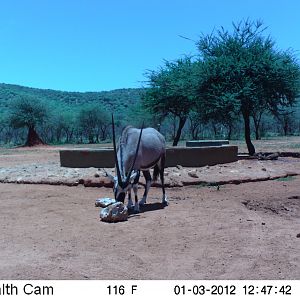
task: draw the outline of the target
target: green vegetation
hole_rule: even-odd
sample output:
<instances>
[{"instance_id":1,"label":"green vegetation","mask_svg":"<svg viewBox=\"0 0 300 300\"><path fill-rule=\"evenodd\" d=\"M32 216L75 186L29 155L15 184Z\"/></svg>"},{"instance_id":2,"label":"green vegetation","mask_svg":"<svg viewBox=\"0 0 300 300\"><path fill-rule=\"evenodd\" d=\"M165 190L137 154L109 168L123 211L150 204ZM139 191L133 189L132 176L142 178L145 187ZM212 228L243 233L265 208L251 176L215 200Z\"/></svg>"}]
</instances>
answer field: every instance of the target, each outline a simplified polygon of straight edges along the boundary
<instances>
[{"instance_id":1,"label":"green vegetation","mask_svg":"<svg viewBox=\"0 0 300 300\"><path fill-rule=\"evenodd\" d=\"M233 126L238 120L242 119L244 124L244 135L248 150L252 156L255 152L255 148L251 140L251 117L255 128L256 138L260 137L259 130L263 114L270 113L282 122L285 135L288 131L288 124L291 120L292 110L299 92L300 68L293 54L288 51L279 51L275 48L275 44L270 37L263 37L264 29L261 22L251 22L247 20L233 25L234 29L232 33L222 28L214 33L202 36L198 42L199 57L193 61L189 58L178 60L174 62L166 62L164 67L160 68L158 72L149 72L149 87L144 98L144 106L154 113L159 113L165 116L171 114L179 118L178 132L175 136L173 145L177 145L184 125L189 115L194 117L194 126L195 119L202 123L212 122L219 124L228 129L228 137L231 137Z\"/></svg>"},{"instance_id":2,"label":"green vegetation","mask_svg":"<svg viewBox=\"0 0 300 300\"><path fill-rule=\"evenodd\" d=\"M234 26L233 34L222 28L214 35L203 36L198 43L202 64L200 72L201 80L198 92L202 97L202 108L210 113L222 116L224 122L231 124L236 116L241 114L244 122L245 139L250 155L256 152L251 140L250 116L254 119L254 124L258 127L263 112L268 111L276 116L280 115L281 108L292 107L299 92L300 69L292 53L275 50L274 43L270 37L265 37L261 34L264 30L261 22L254 23L247 21Z\"/></svg>"},{"instance_id":3,"label":"green vegetation","mask_svg":"<svg viewBox=\"0 0 300 300\"><path fill-rule=\"evenodd\" d=\"M23 144L31 145L30 138L34 136L36 141L55 144L60 143L98 143L111 139L110 114L114 113L117 127L119 131L126 125L140 126L144 120L146 126L156 127L175 146L183 139L212 139L217 138L240 139L243 135L250 155L256 152L252 139L282 135L300 135L300 105L299 101L300 83L300 67L292 51L281 51L277 49L273 40L266 34L262 22L251 22L247 20L233 25L233 31L231 32L223 28L207 35L203 34L196 44L198 55L165 62L158 70L149 71L146 75L148 79L147 86L139 89L123 89L111 91L79 93L29 88L15 85L0 84L0 144L10 145Z\"/></svg>"},{"instance_id":4,"label":"green vegetation","mask_svg":"<svg viewBox=\"0 0 300 300\"><path fill-rule=\"evenodd\" d=\"M110 138L110 114L113 112L118 118L118 124L119 130L128 123L133 123L133 125L139 125L139 121L146 114L140 114L140 118L131 116L131 111L135 111L139 106L142 89L123 89L106 92L89 92L85 93L73 92L66 92L50 90L30 88L16 85L0 84L0 144L8 144L19 145L26 144L28 126L24 122L29 124L30 120L36 124L35 129L42 141L53 144L64 143L87 143L103 141ZM28 109L32 103L31 115L23 110L22 114L17 104L20 100L26 102ZM42 120L40 114L48 114ZM40 112L34 108L40 106ZM17 124L17 120L23 124Z\"/></svg>"},{"instance_id":5,"label":"green vegetation","mask_svg":"<svg viewBox=\"0 0 300 300\"><path fill-rule=\"evenodd\" d=\"M143 106L153 114L160 115L162 119L171 114L175 119L178 118L178 127L174 139L173 146L177 146L181 135L182 130L190 113L195 105L195 94L193 90L197 83L191 81L195 78L194 73L196 69L195 65L189 57L184 59L179 59L174 62L166 62L164 67L161 68L158 72L153 71L148 74L150 88L146 92L143 99Z\"/></svg>"},{"instance_id":6,"label":"green vegetation","mask_svg":"<svg viewBox=\"0 0 300 300\"><path fill-rule=\"evenodd\" d=\"M90 104L81 109L79 113L79 127L82 131L82 136L87 136L89 143L99 143L99 136L102 141L106 140L107 135L108 131L108 125L110 121L110 115L106 111L101 109L98 105L93 104L93 105Z\"/></svg>"},{"instance_id":7,"label":"green vegetation","mask_svg":"<svg viewBox=\"0 0 300 300\"><path fill-rule=\"evenodd\" d=\"M26 127L28 130L27 139L25 145L28 146L32 146L44 143L38 135L36 131L36 127L40 124L47 122L48 114L48 109L46 103L44 103L37 98L29 96L23 96L18 98L17 98L11 103L11 107L8 115L8 119L10 123L11 127L16 129Z\"/></svg>"}]
</instances>

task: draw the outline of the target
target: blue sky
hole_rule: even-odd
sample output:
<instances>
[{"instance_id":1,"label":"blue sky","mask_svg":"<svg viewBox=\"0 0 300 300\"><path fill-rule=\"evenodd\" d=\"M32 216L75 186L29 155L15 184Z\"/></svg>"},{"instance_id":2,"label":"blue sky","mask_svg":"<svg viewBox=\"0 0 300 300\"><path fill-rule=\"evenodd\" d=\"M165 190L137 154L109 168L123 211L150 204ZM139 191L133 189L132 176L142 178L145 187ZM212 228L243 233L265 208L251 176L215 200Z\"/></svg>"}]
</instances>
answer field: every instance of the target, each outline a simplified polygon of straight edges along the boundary
<instances>
[{"instance_id":1,"label":"blue sky","mask_svg":"<svg viewBox=\"0 0 300 300\"><path fill-rule=\"evenodd\" d=\"M155 70L162 65L164 59L173 60L183 55L197 53L194 42L179 37L183 35L196 41L201 33L210 33L213 29L221 26L230 29L233 21L249 18L253 20L262 19L268 28L267 32L274 38L279 49L293 48L300 55L300 0L213 0L143 0L13 0L0 0L0 82L23 85L32 87L71 91L100 91L120 88L141 87L146 79L144 75L147 69Z\"/></svg>"}]
</instances>

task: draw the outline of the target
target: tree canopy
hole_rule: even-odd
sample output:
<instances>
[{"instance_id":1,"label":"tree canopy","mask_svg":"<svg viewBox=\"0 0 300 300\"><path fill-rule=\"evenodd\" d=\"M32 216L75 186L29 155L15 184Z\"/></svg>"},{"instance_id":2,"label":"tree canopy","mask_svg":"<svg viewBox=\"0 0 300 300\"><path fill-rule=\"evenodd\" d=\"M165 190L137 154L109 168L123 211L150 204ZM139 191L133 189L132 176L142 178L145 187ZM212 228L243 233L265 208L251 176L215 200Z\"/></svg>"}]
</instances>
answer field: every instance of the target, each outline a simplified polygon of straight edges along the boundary
<instances>
[{"instance_id":1,"label":"tree canopy","mask_svg":"<svg viewBox=\"0 0 300 300\"><path fill-rule=\"evenodd\" d=\"M196 94L194 93L196 76L196 64L190 57L186 57L175 61L165 61L165 65L157 71L152 71L148 73L149 85L149 89L147 89L143 99L143 103L144 107L152 112L152 113L160 115L164 117L171 114L179 119L179 125L173 143L175 147L178 143L182 129L190 112L195 105L195 98Z\"/></svg>"},{"instance_id":2,"label":"tree canopy","mask_svg":"<svg viewBox=\"0 0 300 300\"><path fill-rule=\"evenodd\" d=\"M299 92L299 85L300 71L299 66L293 54L288 51L280 51L275 48L272 39L263 35L265 29L260 21L252 22L247 20L233 25L234 29L232 33L223 28L212 34L202 36L197 44L200 52L202 64L200 84L198 86L198 91L203 100L202 106L208 114L228 116L228 114L234 115L241 113L244 119L245 133L245 138L249 153L254 155L255 149L251 141L250 116L254 116L257 111L261 109L266 109L274 113L278 112L281 107L293 105Z\"/></svg>"},{"instance_id":3,"label":"tree canopy","mask_svg":"<svg viewBox=\"0 0 300 300\"><path fill-rule=\"evenodd\" d=\"M222 124L231 132L234 123L241 115L244 121L244 134L249 153L254 155L255 149L251 139L251 133L250 118L253 118L256 128L256 133L263 113L267 111L277 116L283 108L294 105L299 92L300 68L295 57L291 51L281 51L275 48L275 44L271 37L264 34L266 29L261 21L254 22L246 20L233 25L233 31L231 32L222 28L206 35L202 35L196 45L199 51L199 56L192 59L187 57L173 61L168 61L157 71L148 72L149 84L143 103L145 107L155 114L172 115L178 118L179 122L177 133L174 140L173 145L177 145L183 127L188 117L195 116L205 122L211 121ZM192 121L192 128L196 128Z\"/></svg>"},{"instance_id":4,"label":"tree canopy","mask_svg":"<svg viewBox=\"0 0 300 300\"><path fill-rule=\"evenodd\" d=\"M89 143L99 142L99 136L101 140L105 140L107 135L108 128L108 124L110 124L110 115L106 111L101 109L99 106L94 104L95 105L89 105L81 109L79 116L79 125L89 139Z\"/></svg>"},{"instance_id":5,"label":"tree canopy","mask_svg":"<svg viewBox=\"0 0 300 300\"><path fill-rule=\"evenodd\" d=\"M10 123L13 128L17 128L28 127L28 132L27 139L25 145L29 146L33 146L39 144L44 144L44 143L37 133L36 130L36 126L43 123L47 119L49 114L46 103L43 102L37 98L32 97L23 95L23 96L18 98L11 103L11 107L10 111L9 118Z\"/></svg>"}]
</instances>

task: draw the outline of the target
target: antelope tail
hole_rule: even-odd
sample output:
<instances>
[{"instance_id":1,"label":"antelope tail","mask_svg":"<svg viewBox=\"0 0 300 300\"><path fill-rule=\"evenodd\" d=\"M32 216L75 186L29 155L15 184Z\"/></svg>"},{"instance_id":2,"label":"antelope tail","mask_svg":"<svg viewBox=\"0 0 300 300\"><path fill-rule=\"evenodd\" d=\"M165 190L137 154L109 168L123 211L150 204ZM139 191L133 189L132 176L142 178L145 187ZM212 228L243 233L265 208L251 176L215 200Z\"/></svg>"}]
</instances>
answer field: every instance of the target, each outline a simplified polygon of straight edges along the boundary
<instances>
[{"instance_id":1,"label":"antelope tail","mask_svg":"<svg viewBox=\"0 0 300 300\"><path fill-rule=\"evenodd\" d=\"M157 181L160 170L157 164L154 166L153 177L153 181Z\"/></svg>"}]
</instances>

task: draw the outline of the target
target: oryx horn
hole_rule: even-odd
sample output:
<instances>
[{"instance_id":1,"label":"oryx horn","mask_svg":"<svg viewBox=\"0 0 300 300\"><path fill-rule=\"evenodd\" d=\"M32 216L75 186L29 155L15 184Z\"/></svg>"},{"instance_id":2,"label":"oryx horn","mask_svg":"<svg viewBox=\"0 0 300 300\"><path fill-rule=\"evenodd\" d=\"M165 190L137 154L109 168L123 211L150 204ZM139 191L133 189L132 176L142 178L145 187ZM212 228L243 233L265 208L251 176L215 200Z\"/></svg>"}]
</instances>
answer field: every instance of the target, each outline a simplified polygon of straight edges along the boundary
<instances>
[{"instance_id":1,"label":"oryx horn","mask_svg":"<svg viewBox=\"0 0 300 300\"><path fill-rule=\"evenodd\" d=\"M112 129L113 139L114 155L116 166L116 168L118 180L119 183L122 183L122 179L120 171L119 166L117 155L116 143L115 138L115 131L114 118L112 113Z\"/></svg>"}]
</instances>

